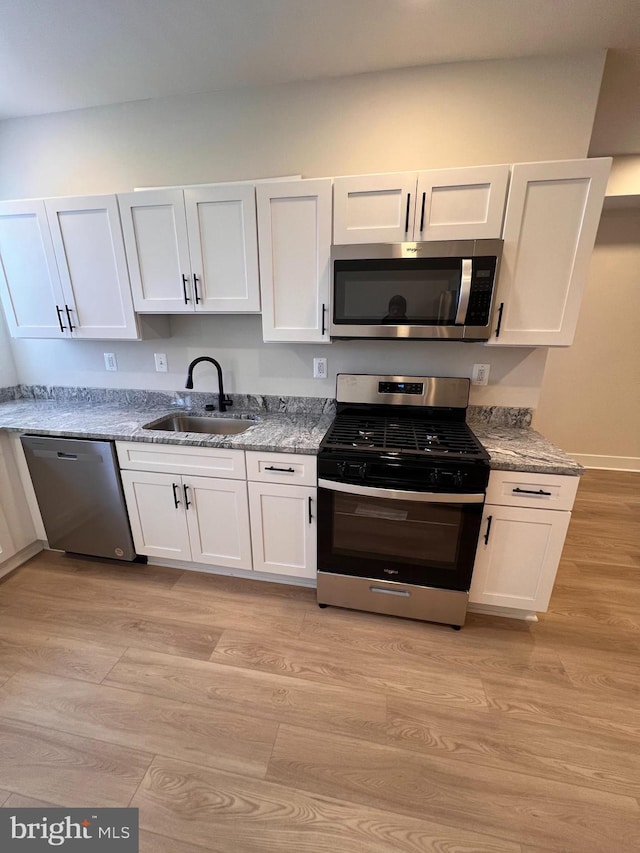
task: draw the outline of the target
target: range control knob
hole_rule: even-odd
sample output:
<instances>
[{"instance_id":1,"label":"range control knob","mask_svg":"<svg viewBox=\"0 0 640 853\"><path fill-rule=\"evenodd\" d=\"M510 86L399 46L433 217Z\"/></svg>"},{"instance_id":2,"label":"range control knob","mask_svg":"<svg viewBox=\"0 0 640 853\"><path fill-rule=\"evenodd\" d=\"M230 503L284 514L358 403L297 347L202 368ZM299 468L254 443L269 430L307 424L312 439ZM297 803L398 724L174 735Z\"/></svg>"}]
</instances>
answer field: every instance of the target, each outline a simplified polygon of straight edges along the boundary
<instances>
[{"instance_id":1,"label":"range control knob","mask_svg":"<svg viewBox=\"0 0 640 853\"><path fill-rule=\"evenodd\" d=\"M439 484L441 479L439 470L435 469L429 472L429 480L430 484L435 485Z\"/></svg>"},{"instance_id":2,"label":"range control knob","mask_svg":"<svg viewBox=\"0 0 640 853\"><path fill-rule=\"evenodd\" d=\"M454 474L453 479L453 484L456 486L461 486L464 482L464 478L465 480L464 474L460 471L458 471Z\"/></svg>"}]
</instances>

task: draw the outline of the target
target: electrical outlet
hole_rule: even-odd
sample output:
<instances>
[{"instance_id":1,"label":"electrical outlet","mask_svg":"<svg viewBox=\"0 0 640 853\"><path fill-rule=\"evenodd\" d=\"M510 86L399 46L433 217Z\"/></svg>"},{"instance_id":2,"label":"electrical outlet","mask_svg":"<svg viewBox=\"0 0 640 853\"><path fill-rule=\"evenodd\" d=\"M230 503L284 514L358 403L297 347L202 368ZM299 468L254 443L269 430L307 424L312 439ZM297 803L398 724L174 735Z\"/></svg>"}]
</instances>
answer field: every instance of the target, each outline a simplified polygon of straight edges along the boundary
<instances>
[{"instance_id":1,"label":"electrical outlet","mask_svg":"<svg viewBox=\"0 0 640 853\"><path fill-rule=\"evenodd\" d=\"M483 386L487 386L490 370L490 364L483 364L475 363L473 367L471 383L474 385Z\"/></svg>"},{"instance_id":2,"label":"electrical outlet","mask_svg":"<svg viewBox=\"0 0 640 853\"><path fill-rule=\"evenodd\" d=\"M107 371L117 371L118 367L115 353L104 353L104 357L105 367Z\"/></svg>"},{"instance_id":3,"label":"electrical outlet","mask_svg":"<svg viewBox=\"0 0 640 853\"><path fill-rule=\"evenodd\" d=\"M155 368L156 372L167 372L168 368L167 357L165 353L155 353L154 356L155 364Z\"/></svg>"},{"instance_id":4,"label":"electrical outlet","mask_svg":"<svg viewBox=\"0 0 640 853\"><path fill-rule=\"evenodd\" d=\"M327 358L321 357L323 358L313 358L313 378L320 379L327 379Z\"/></svg>"}]
</instances>

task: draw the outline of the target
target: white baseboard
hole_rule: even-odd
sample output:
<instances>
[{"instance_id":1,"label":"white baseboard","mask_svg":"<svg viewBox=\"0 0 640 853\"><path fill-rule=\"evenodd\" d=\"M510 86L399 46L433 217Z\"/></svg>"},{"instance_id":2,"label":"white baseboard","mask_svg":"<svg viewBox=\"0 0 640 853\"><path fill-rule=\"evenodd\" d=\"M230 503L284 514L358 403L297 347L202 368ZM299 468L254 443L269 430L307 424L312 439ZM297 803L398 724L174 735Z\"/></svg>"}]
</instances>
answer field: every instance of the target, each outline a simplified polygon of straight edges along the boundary
<instances>
[{"instance_id":1,"label":"white baseboard","mask_svg":"<svg viewBox=\"0 0 640 853\"><path fill-rule=\"evenodd\" d=\"M43 550L44 545L40 540L32 543L4 562L0 566L0 577L3 577L16 569L38 553Z\"/></svg>"},{"instance_id":2,"label":"white baseboard","mask_svg":"<svg viewBox=\"0 0 640 853\"><path fill-rule=\"evenodd\" d=\"M621 471L631 471L640 472L640 457L631 457L600 455L570 453L569 455L586 468L591 469L597 469Z\"/></svg>"},{"instance_id":3,"label":"white baseboard","mask_svg":"<svg viewBox=\"0 0 640 853\"><path fill-rule=\"evenodd\" d=\"M486 615L497 616L516 619L533 622L538 622L538 617L534 611L530 611L511 608L480 604L469 603L468 608L468 612L476 613Z\"/></svg>"},{"instance_id":4,"label":"white baseboard","mask_svg":"<svg viewBox=\"0 0 640 853\"><path fill-rule=\"evenodd\" d=\"M316 579L295 577L292 576L258 572L251 570L240 570L227 567L213 566L197 563L180 561L154 557L148 557L148 564L203 573L256 580L282 584L293 585L316 589Z\"/></svg>"}]
</instances>

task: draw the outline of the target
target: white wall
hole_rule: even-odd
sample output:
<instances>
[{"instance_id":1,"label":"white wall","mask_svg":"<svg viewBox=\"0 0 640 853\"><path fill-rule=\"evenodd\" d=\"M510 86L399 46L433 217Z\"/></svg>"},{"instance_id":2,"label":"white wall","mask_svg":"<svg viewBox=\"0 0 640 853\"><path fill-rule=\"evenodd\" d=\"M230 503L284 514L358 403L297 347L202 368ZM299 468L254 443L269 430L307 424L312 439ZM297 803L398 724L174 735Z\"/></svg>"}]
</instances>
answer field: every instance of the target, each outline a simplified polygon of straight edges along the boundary
<instances>
[{"instance_id":1,"label":"white wall","mask_svg":"<svg viewBox=\"0 0 640 853\"><path fill-rule=\"evenodd\" d=\"M206 316L190 317L176 316L171 319L172 338L163 341L123 342L63 341L14 341L14 351L21 382L32 383L170 390L183 388L189 361L200 355L210 355L219 360L224 370L225 389L231 392L315 396L334 396L336 372L395 373L453 376L469 376L474 362L491 363L490 385L473 389L472 402L489 405L536 406L546 358L546 349L514 348L499 350L495 347L444 341L433 342L391 341L380 342L340 341L327 345L287 345L262 342L260 318L256 316ZM215 389L217 380L214 368L203 364L196 369L195 386L197 390ZM314 355L328 358L328 380L312 379L312 362ZM168 357L169 373L154 373L153 352L165 352ZM119 370L115 373L104 371L104 351L116 352Z\"/></svg>"},{"instance_id":2,"label":"white wall","mask_svg":"<svg viewBox=\"0 0 640 853\"><path fill-rule=\"evenodd\" d=\"M0 122L0 199L123 191L137 186L204 182L302 173L306 177L395 170L567 158L587 155L604 62L604 51L585 55L461 63L369 74L320 81L137 102Z\"/></svg>"},{"instance_id":3,"label":"white wall","mask_svg":"<svg viewBox=\"0 0 640 853\"><path fill-rule=\"evenodd\" d=\"M640 207L633 210L607 210L603 214L591 263L588 282L575 341L573 347L550 350L539 407L535 415L534 426L589 466L640 469L640 338L638 332L638 318L640 314Z\"/></svg>"},{"instance_id":4,"label":"white wall","mask_svg":"<svg viewBox=\"0 0 640 853\"><path fill-rule=\"evenodd\" d=\"M396 170L581 157L587 154L604 61L603 51L587 55L452 64L263 88L132 103L0 123L0 198L115 192L139 186L203 182L301 173L306 177ZM198 354L212 354L222 360L231 392L332 395L337 371L390 372L469 376L474 361L492 364L490 386L474 390L473 403L536 406L547 350L500 349L450 342L337 342L328 347L263 345L258 317L176 317L172 319L173 337L168 341L112 344L57 341L14 341L14 353L20 381L28 383L163 388L182 388L187 363ZM329 357L329 380L323 383L310 378L313 354ZM168 352L170 374L153 373L153 352ZM104 372L103 351L116 351L121 369L115 375ZM203 367L197 385L213 387L213 375Z\"/></svg>"}]
</instances>

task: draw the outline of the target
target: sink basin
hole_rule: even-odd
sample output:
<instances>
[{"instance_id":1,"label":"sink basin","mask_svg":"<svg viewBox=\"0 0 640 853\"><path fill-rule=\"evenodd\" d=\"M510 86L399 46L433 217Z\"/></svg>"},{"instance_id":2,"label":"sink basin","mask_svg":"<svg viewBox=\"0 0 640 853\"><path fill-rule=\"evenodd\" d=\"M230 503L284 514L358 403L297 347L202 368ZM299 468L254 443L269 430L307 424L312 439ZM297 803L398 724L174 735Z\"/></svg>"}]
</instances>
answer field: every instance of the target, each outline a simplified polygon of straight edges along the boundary
<instances>
[{"instance_id":1,"label":"sink basin","mask_svg":"<svg viewBox=\"0 0 640 853\"><path fill-rule=\"evenodd\" d=\"M187 432L217 435L233 435L246 432L256 421L247 419L213 417L181 414L170 414L143 426L144 429L178 432Z\"/></svg>"}]
</instances>

